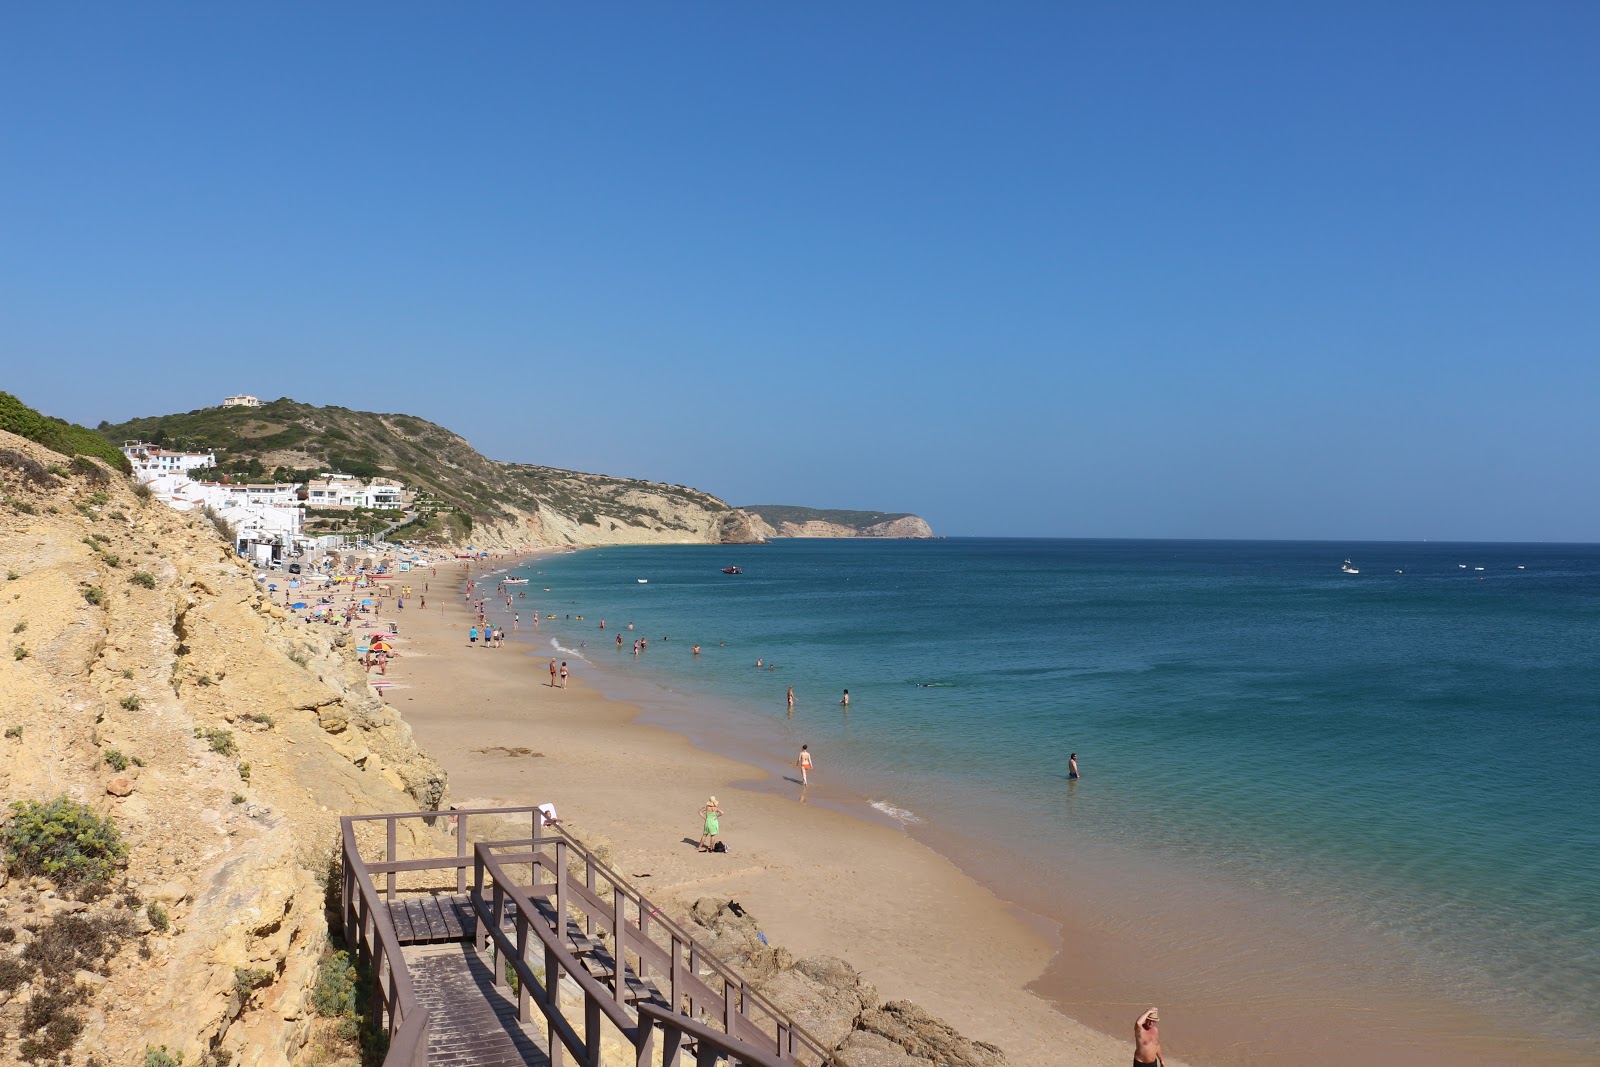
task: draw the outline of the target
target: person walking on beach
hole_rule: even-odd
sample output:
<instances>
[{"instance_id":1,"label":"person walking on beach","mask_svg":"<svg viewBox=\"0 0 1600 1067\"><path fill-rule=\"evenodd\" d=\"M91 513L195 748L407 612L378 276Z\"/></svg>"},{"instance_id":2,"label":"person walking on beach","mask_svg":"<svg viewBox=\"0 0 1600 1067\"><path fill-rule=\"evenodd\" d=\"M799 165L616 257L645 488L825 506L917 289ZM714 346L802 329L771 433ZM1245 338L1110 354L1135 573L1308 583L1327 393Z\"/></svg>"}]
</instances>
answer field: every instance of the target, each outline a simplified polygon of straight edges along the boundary
<instances>
[{"instance_id":1,"label":"person walking on beach","mask_svg":"<svg viewBox=\"0 0 1600 1067\"><path fill-rule=\"evenodd\" d=\"M717 838L720 832L720 816L724 813L718 804L717 799L713 794L705 805L700 809L700 813L703 818L703 831L700 839L698 852L709 852L713 850Z\"/></svg>"},{"instance_id":2,"label":"person walking on beach","mask_svg":"<svg viewBox=\"0 0 1600 1067\"><path fill-rule=\"evenodd\" d=\"M469 641L472 646L476 646L478 635L478 631L476 626L474 626L469 629Z\"/></svg>"},{"instance_id":3,"label":"person walking on beach","mask_svg":"<svg viewBox=\"0 0 1600 1067\"><path fill-rule=\"evenodd\" d=\"M556 681L558 670L556 661L553 658L549 663L550 684L551 688L556 687Z\"/></svg>"},{"instance_id":4,"label":"person walking on beach","mask_svg":"<svg viewBox=\"0 0 1600 1067\"><path fill-rule=\"evenodd\" d=\"M566 661L562 661L559 672L561 688L566 688L568 679L568 666Z\"/></svg>"},{"instance_id":5,"label":"person walking on beach","mask_svg":"<svg viewBox=\"0 0 1600 1067\"><path fill-rule=\"evenodd\" d=\"M1136 1067L1159 1067L1163 1064L1158 1023L1158 1009L1153 1007L1141 1015L1135 1024L1135 1045L1133 1061Z\"/></svg>"},{"instance_id":6,"label":"person walking on beach","mask_svg":"<svg viewBox=\"0 0 1600 1067\"><path fill-rule=\"evenodd\" d=\"M1080 775L1076 759L1076 754L1075 752L1070 755L1069 762L1069 772L1068 776L1069 780L1079 779Z\"/></svg>"},{"instance_id":7,"label":"person walking on beach","mask_svg":"<svg viewBox=\"0 0 1600 1067\"><path fill-rule=\"evenodd\" d=\"M809 772L813 765L812 757L807 744L803 744L797 762L802 774L802 786L809 785Z\"/></svg>"}]
</instances>

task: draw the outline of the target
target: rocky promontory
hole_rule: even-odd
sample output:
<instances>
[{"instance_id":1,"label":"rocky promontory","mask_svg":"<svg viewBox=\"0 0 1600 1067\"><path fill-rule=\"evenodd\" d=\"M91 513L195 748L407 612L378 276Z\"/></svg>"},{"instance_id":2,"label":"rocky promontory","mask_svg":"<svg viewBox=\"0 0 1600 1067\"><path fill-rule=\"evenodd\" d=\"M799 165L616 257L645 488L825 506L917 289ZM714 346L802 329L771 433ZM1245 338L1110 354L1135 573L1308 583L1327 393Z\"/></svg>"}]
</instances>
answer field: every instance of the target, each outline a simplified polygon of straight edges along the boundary
<instances>
[{"instance_id":1,"label":"rocky promontory","mask_svg":"<svg viewBox=\"0 0 1600 1067\"><path fill-rule=\"evenodd\" d=\"M752 529L764 539L773 537L816 538L874 537L879 538L931 538L935 536L928 523L920 517L909 513L896 513L816 509L790 505L759 505L746 505L739 509L750 517Z\"/></svg>"}]
</instances>

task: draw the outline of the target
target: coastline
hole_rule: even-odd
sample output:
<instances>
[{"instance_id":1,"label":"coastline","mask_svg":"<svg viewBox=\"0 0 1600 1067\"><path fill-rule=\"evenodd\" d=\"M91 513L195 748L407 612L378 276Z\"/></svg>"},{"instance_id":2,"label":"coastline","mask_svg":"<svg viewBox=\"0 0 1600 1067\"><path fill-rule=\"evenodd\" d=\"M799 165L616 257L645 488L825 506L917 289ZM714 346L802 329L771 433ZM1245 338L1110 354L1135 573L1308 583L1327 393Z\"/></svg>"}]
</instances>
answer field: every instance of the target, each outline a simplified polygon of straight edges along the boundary
<instances>
[{"instance_id":1,"label":"coastline","mask_svg":"<svg viewBox=\"0 0 1600 1067\"><path fill-rule=\"evenodd\" d=\"M888 999L908 998L944 1019L966 1037L998 1045L1017 1066L1125 1064L1131 1044L1065 1016L1028 988L1055 959L1060 942L1042 920L1001 899L944 856L887 821L859 818L826 801L820 788L810 804L778 791L774 774L758 765L708 751L671 729L641 722L641 707L605 698L578 668L568 689L550 689L534 627L524 623L502 649L472 648L464 638L471 621L464 599L465 570L447 566L427 581L441 585L429 610L410 606L401 617L402 653L390 666L386 699L409 723L419 743L451 774L451 803L554 803L572 830L608 842L615 863L654 899L686 904L705 894L739 901L762 922L772 941L801 957L826 953L847 959ZM728 855L701 855L694 849L698 807L715 794L724 809ZM484 577L548 555L535 552L473 568L472 577ZM1128 1004L1123 1011L1130 1023L1148 1004Z\"/></svg>"},{"instance_id":2,"label":"coastline","mask_svg":"<svg viewBox=\"0 0 1600 1067\"><path fill-rule=\"evenodd\" d=\"M1491 1019L1397 973L1381 932L1311 921L1289 903L1246 883L1220 883L1178 862L1147 863L1084 849L1066 878L1040 877L1016 847L973 836L971 828L936 818L908 830L868 806L868 796L825 772L802 807L793 773L760 739L717 728L730 708L644 675L607 666L598 642L583 653L600 662L574 661L575 689L553 695L543 683L551 636L523 631L501 651L472 651L461 637L470 619L459 602L437 609L435 639L460 650L453 659L493 673L491 727L503 750L525 745L546 755L518 760L468 748L446 755L453 734L418 729L418 739L454 773L455 800L555 801L569 819L568 800L525 792L527 771L577 802L575 828L614 840L652 898L704 892L739 899L797 956L821 952L849 959L889 997L914 999L971 1038L1002 1046L1015 1063L1126 1062L1123 1026L1151 1003L1160 1004L1171 1029L1168 1046L1211 1064L1251 1063L1277 1049L1321 1065L1348 1061L1493 1064L1535 1057L1554 1063L1588 1062L1504 1016ZM738 856L738 869L708 879L694 862L692 813L712 790L729 810L726 838ZM1339 960L1356 965L1289 988L1276 984L1274 960ZM969 890L952 912L938 890L906 890L911 881L951 883ZM978 951L1004 946L1006 963L966 969L965 945ZM578 755L583 768L565 778L547 774L541 760ZM473 575L487 579L549 554L498 560ZM956 917L946 922L904 921L907 907ZM583 796L590 783L624 779L630 784ZM544 698L574 703L581 727ZM570 621L555 626L563 643L577 643ZM499 793L470 792L474 782L496 780ZM468 692L470 674L460 674L451 691ZM826 885L819 881L818 855L828 855ZM1006 920L974 930L971 916ZM697 796L685 778L715 784ZM1000 1003L980 1009L970 990ZM545 747L545 735L560 736L566 748ZM659 764L681 769L682 775L652 773ZM876 905L901 900L902 914ZM396 707L412 718L403 694ZM577 700L580 689L599 703Z\"/></svg>"}]
</instances>

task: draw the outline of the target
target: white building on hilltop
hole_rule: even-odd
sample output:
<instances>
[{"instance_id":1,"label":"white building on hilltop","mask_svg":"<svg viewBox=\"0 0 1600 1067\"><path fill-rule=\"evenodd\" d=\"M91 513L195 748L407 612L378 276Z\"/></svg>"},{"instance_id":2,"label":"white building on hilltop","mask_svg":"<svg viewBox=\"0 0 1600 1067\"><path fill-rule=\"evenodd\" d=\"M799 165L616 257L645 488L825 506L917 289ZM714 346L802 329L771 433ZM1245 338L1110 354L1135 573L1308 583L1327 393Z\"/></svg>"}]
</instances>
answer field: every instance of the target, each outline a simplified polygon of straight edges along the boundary
<instances>
[{"instance_id":1,"label":"white building on hilltop","mask_svg":"<svg viewBox=\"0 0 1600 1067\"><path fill-rule=\"evenodd\" d=\"M215 466L215 452L188 452L169 450L159 446L142 442L125 442L121 449L130 462L135 478L143 483L163 474L178 473Z\"/></svg>"},{"instance_id":2,"label":"white building on hilltop","mask_svg":"<svg viewBox=\"0 0 1600 1067\"><path fill-rule=\"evenodd\" d=\"M257 396L241 394L225 397L222 403L222 408L243 407L261 407L261 402Z\"/></svg>"}]
</instances>

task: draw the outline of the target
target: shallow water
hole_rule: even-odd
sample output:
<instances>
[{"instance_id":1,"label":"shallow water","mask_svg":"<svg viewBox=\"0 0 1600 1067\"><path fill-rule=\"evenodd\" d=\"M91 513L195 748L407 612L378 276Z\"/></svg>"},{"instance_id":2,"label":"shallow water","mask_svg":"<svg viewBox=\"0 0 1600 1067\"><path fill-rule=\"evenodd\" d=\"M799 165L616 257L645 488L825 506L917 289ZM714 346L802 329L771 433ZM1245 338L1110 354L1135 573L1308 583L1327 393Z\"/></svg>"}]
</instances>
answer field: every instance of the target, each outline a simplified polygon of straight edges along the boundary
<instances>
[{"instance_id":1,"label":"shallow water","mask_svg":"<svg viewBox=\"0 0 1600 1067\"><path fill-rule=\"evenodd\" d=\"M1267 991L1299 1012L1337 1000L1327 1027L1404 1028L1405 1002L1469 1027L1484 1047L1540 1029L1536 1042L1580 1058L1600 1055L1600 1029L1588 1008L1600 1001L1600 697L1600 546L1086 541L953 539L921 542L787 541L759 547L615 547L540 561L525 604L563 617L542 623L542 636L639 685L708 697L681 724L705 743L767 752L775 764L808 742L824 781L842 783L961 860L1010 873L1011 896L1043 912L1064 893L1094 917L1074 947L1109 968L1119 945L1163 955L1162 982L1218 1020L1249 1018ZM1040 988L1092 1022L1094 991L1060 967ZM1222 1062L1235 1041L1220 1024L1203 1044ZM1076 750L1084 779L1066 782L1066 757ZM798 697L792 720L783 699L790 684ZM1245 1041L1239 1062L1266 1051ZM1347 555L1363 573L1339 573ZM636 661L633 638L650 640Z\"/></svg>"}]
</instances>

